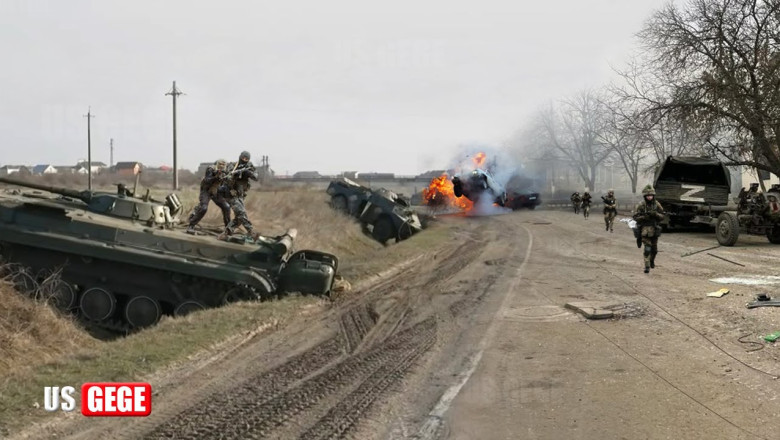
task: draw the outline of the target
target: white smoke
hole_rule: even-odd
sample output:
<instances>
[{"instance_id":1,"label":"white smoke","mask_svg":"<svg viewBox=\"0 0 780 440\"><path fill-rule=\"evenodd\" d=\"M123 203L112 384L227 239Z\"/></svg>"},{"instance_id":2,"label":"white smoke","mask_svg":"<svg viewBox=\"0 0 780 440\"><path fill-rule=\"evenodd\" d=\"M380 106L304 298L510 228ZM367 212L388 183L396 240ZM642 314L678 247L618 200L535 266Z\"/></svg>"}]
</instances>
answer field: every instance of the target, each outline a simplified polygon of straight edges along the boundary
<instances>
[{"instance_id":1,"label":"white smoke","mask_svg":"<svg viewBox=\"0 0 780 440\"><path fill-rule=\"evenodd\" d=\"M451 163L450 168L453 172L451 176L455 175L466 176L477 168L475 159L481 154L485 155L484 161L480 167L483 171L487 171L493 178L498 183L505 189L510 180L514 176L522 173L522 166L510 155L498 148L487 145L473 143L460 146L458 155ZM495 205L493 197L481 197L475 204L473 209L467 214L471 216L481 216L505 214L511 212L511 209Z\"/></svg>"}]
</instances>

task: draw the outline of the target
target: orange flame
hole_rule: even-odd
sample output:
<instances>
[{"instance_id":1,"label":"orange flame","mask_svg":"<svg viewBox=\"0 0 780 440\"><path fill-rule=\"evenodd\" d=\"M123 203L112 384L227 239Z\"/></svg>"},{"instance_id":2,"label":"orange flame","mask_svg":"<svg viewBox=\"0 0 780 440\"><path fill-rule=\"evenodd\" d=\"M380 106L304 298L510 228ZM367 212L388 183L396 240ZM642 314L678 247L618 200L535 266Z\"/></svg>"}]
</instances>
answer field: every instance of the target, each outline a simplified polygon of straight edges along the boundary
<instances>
[{"instance_id":1,"label":"orange flame","mask_svg":"<svg viewBox=\"0 0 780 440\"><path fill-rule=\"evenodd\" d=\"M486 161L486 154L483 152L478 152L472 159L475 168L479 168L482 169Z\"/></svg>"},{"instance_id":2,"label":"orange flame","mask_svg":"<svg viewBox=\"0 0 780 440\"><path fill-rule=\"evenodd\" d=\"M464 196L460 197L456 197L454 193L454 188L452 182L445 173L440 176L432 179L428 187L423 189L423 198L426 205L440 207L454 207L466 211L470 211L473 207L473 202Z\"/></svg>"}]
</instances>

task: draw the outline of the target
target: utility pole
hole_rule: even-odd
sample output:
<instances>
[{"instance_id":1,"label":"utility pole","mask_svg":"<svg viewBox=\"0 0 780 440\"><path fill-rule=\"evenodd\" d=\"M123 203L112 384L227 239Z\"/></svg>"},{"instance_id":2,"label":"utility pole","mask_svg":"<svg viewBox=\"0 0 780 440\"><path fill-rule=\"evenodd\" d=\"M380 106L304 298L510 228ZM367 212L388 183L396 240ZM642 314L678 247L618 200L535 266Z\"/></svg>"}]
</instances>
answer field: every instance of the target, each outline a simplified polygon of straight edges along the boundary
<instances>
[{"instance_id":1,"label":"utility pole","mask_svg":"<svg viewBox=\"0 0 780 440\"><path fill-rule=\"evenodd\" d=\"M110 138L110 167L113 167L114 162L113 161L113 155L114 151L113 138Z\"/></svg>"},{"instance_id":2,"label":"utility pole","mask_svg":"<svg viewBox=\"0 0 780 440\"><path fill-rule=\"evenodd\" d=\"M88 113L83 116L87 118L88 144L88 156L87 160L88 170L88 189L91 193L92 189L92 177L91 154L91 119L95 116L91 114L91 105L88 109Z\"/></svg>"},{"instance_id":3,"label":"utility pole","mask_svg":"<svg viewBox=\"0 0 780 440\"><path fill-rule=\"evenodd\" d=\"M176 108L177 96L184 94L176 88L176 81L173 81L173 85L171 91L165 94L172 96L173 108L173 189L178 191L178 178L177 155L177 131Z\"/></svg>"}]
</instances>

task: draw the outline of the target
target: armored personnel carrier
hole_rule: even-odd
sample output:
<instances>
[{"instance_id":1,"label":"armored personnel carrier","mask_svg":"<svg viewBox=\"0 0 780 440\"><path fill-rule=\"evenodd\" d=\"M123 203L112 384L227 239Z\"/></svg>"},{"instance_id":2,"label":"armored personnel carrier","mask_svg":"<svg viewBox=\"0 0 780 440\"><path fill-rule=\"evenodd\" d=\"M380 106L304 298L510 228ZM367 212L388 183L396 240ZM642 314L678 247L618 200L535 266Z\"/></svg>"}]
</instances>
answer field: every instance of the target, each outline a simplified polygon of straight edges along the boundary
<instances>
[{"instance_id":1,"label":"armored personnel carrier","mask_svg":"<svg viewBox=\"0 0 780 440\"><path fill-rule=\"evenodd\" d=\"M329 294L339 262L334 255L310 250L292 251L296 231L291 229L279 237L262 237L252 244L243 240L232 242L219 241L212 237L187 235L177 224L182 207L175 193L160 201L149 196L139 197L120 184L116 193L83 191L35 184L8 178L0 178L0 182L24 188L0 190L0 256L6 265L21 269L14 272L15 283L22 289L29 289L45 280L55 280L50 287L55 304L61 309L74 312L88 324L120 332L153 325L164 315L179 315L240 300L263 299L285 291L319 295Z\"/></svg>"},{"instance_id":2,"label":"armored personnel carrier","mask_svg":"<svg viewBox=\"0 0 780 440\"><path fill-rule=\"evenodd\" d=\"M326 191L331 197L331 206L335 209L358 219L366 229L370 228L371 237L383 244L393 238L397 241L403 240L422 230L422 225L416 212L411 208L410 203L406 198L384 188L372 189L361 185L349 179L343 177L332 181Z\"/></svg>"}]
</instances>

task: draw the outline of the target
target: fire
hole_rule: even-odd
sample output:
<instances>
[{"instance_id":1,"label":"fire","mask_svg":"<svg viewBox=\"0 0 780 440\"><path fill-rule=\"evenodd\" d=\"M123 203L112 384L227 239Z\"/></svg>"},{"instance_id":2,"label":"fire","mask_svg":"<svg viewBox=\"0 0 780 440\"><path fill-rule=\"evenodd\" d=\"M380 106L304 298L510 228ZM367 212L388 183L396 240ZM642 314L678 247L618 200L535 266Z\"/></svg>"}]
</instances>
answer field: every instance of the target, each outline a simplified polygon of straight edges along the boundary
<instances>
[{"instance_id":1,"label":"fire","mask_svg":"<svg viewBox=\"0 0 780 440\"><path fill-rule=\"evenodd\" d=\"M426 205L431 206L440 207L449 206L458 208L469 212L473 206L473 202L465 197L455 197L453 183L445 173L440 176L432 179L428 187L423 189L423 197Z\"/></svg>"},{"instance_id":2,"label":"fire","mask_svg":"<svg viewBox=\"0 0 780 440\"><path fill-rule=\"evenodd\" d=\"M486 159L486 154L482 152L478 152L472 159L474 167L477 168L483 169Z\"/></svg>"}]
</instances>

